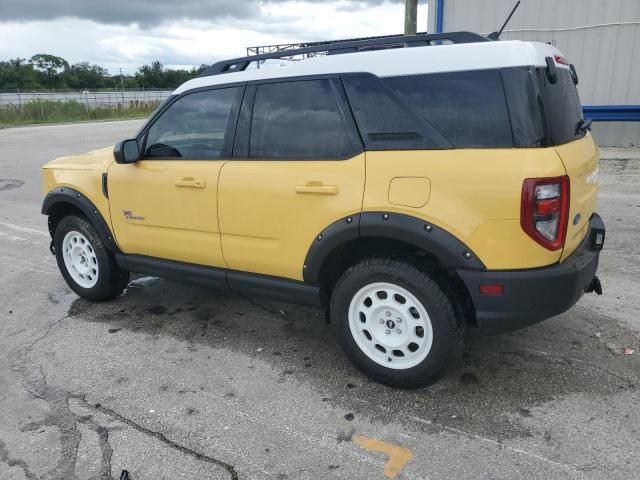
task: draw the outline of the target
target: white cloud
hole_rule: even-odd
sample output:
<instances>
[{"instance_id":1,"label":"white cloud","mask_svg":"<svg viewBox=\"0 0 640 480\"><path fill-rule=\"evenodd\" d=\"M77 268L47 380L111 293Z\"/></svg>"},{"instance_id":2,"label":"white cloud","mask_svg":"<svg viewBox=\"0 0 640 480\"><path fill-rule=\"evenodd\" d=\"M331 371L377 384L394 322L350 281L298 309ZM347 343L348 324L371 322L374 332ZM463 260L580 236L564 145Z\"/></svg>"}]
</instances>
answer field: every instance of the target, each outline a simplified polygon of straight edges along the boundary
<instances>
[{"instance_id":1,"label":"white cloud","mask_svg":"<svg viewBox=\"0 0 640 480\"><path fill-rule=\"evenodd\" d=\"M87 61L105 66L114 74L121 68L127 73L132 73L141 65L157 59L168 66L195 66L225 58L245 55L247 46L360 37L398 33L403 30L403 3L383 1L377 4L357 4L343 0L322 2L293 1L260 3L255 15L251 17L213 21L199 20L182 20L165 22L155 27L142 29L135 25L129 26L97 23L93 21L74 18L64 18L48 21L6 22L0 24L0 59L31 56L37 53L49 53L61 56L71 62ZM427 30L426 0L419 7L418 30Z\"/></svg>"}]
</instances>

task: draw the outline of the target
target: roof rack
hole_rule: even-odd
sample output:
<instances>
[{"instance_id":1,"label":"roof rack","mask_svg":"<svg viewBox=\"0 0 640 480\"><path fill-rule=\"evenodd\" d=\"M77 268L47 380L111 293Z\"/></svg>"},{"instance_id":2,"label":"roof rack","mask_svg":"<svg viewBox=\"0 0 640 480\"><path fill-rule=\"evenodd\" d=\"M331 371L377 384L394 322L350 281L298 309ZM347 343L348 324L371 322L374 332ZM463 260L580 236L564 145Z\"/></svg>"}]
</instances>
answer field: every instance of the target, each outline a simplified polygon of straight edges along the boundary
<instances>
[{"instance_id":1,"label":"roof rack","mask_svg":"<svg viewBox=\"0 0 640 480\"><path fill-rule=\"evenodd\" d=\"M317 42L311 46L294 49L286 49L268 53L231 59L218 62L204 70L198 77L203 77L246 70L250 63L270 59L283 58L320 52L325 52L329 55L349 53L386 48L415 47L429 45L443 41L448 41L454 44L485 42L491 41L487 37L471 32L461 31L433 34L395 35L354 40L342 40L322 42Z\"/></svg>"},{"instance_id":2,"label":"roof rack","mask_svg":"<svg viewBox=\"0 0 640 480\"><path fill-rule=\"evenodd\" d=\"M394 39L404 35L396 34L390 35L381 35L343 39L326 40L272 45L267 45L248 47L246 55L250 56L298 49L323 45L327 45L339 43L361 41L367 40ZM325 51L306 54L307 58L319 55L323 55L328 52ZM392 47L398 45L395 43L388 45L382 45L381 48ZM427 35L426 31L416 32L416 35ZM403 42L398 42L403 46ZM282 57L285 58L293 58L291 57Z\"/></svg>"}]
</instances>

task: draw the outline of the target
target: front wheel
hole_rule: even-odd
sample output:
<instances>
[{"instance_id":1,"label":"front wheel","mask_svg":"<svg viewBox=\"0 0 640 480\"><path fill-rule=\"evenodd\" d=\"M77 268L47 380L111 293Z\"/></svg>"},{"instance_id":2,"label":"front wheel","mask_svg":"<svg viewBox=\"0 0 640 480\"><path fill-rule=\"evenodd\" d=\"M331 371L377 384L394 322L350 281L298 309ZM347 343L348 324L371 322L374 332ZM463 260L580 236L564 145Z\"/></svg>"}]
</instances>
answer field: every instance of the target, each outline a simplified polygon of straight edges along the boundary
<instances>
[{"instance_id":1,"label":"front wheel","mask_svg":"<svg viewBox=\"0 0 640 480\"><path fill-rule=\"evenodd\" d=\"M365 260L346 271L336 284L331 299L331 317L336 323L343 347L347 355L359 369L372 378L387 385L404 388L420 388L428 385L437 379L448 366L455 362L462 350L463 330L451 302L434 279L427 273L404 261L379 258Z\"/></svg>"},{"instance_id":2,"label":"front wheel","mask_svg":"<svg viewBox=\"0 0 640 480\"><path fill-rule=\"evenodd\" d=\"M63 218L57 225L54 235L54 245L58 266L65 280L71 289L80 296L87 299L100 301L112 298L120 293L129 282L129 273L120 269L117 265L112 253L107 250L95 229L83 216L70 215Z\"/></svg>"}]
</instances>

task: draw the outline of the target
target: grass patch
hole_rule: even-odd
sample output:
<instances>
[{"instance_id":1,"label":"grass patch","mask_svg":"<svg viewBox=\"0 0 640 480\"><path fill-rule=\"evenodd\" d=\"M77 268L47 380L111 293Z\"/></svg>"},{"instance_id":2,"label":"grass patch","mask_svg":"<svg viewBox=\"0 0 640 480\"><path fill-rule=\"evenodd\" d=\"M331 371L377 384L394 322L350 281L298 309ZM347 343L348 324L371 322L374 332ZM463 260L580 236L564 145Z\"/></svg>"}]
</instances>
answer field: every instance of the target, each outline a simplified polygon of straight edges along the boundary
<instances>
[{"instance_id":1,"label":"grass patch","mask_svg":"<svg viewBox=\"0 0 640 480\"><path fill-rule=\"evenodd\" d=\"M0 126L10 126L31 124L54 123L101 120L109 120L148 117L158 106L160 102L132 102L124 106L116 105L107 107L103 106L88 107L78 101L53 101L45 100L27 102L20 106L13 105L0 107Z\"/></svg>"}]
</instances>

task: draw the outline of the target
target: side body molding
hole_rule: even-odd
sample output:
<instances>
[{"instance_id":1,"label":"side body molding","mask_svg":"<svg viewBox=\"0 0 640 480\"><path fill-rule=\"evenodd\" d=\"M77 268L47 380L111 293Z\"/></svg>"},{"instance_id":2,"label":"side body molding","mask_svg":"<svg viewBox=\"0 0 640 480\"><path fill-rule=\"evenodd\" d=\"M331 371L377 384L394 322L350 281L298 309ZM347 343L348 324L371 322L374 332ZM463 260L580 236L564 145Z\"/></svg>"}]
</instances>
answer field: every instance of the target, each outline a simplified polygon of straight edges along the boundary
<instances>
[{"instance_id":1,"label":"side body molding","mask_svg":"<svg viewBox=\"0 0 640 480\"><path fill-rule=\"evenodd\" d=\"M43 202L41 213L45 215L49 215L54 211L56 206L63 204L72 205L81 211L93 225L96 229L106 247L111 251L116 252L120 252L118 247L107 223L93 203L84 195L75 189L68 187L58 187L48 192ZM51 218L49 218L49 232L52 238L54 233Z\"/></svg>"},{"instance_id":2,"label":"side body molding","mask_svg":"<svg viewBox=\"0 0 640 480\"><path fill-rule=\"evenodd\" d=\"M484 270L485 266L473 251L457 238L445 230L424 220L404 214L387 212L362 212L342 219L332 224L318 234L309 249L305 261L303 274L305 282L316 284L320 281L320 272L324 262L335 248L347 242L360 238L381 238L401 241L412 245L431 254L448 267L459 269Z\"/></svg>"}]
</instances>

